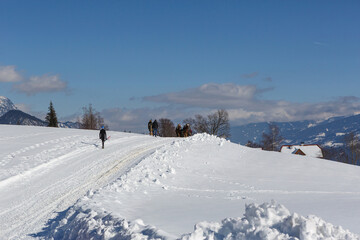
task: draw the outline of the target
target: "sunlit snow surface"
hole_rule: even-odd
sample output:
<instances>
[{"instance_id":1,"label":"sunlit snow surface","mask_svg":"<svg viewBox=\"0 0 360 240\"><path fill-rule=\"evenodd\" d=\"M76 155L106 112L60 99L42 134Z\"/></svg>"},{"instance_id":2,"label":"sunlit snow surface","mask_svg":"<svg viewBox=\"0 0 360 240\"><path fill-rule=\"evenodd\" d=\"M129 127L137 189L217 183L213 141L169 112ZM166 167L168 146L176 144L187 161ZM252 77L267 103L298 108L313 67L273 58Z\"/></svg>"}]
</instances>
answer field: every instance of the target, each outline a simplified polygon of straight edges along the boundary
<instances>
[{"instance_id":1,"label":"sunlit snow surface","mask_svg":"<svg viewBox=\"0 0 360 240\"><path fill-rule=\"evenodd\" d=\"M1 134L0 171L0 239L25 239L29 238L64 239L150 239L154 238L215 239L359 239L360 227L360 188L359 184L360 172L359 167L314 158L263 151L244 147L213 136L201 134L186 139L182 138L163 139L147 136L112 132L104 150L100 149L96 131L89 131L9 126L0 125ZM63 191L62 200L53 205L49 203L52 193L56 196ZM20 227L8 230L10 223ZM30 198L31 204L27 205L26 197ZM46 211L42 215L34 211ZM22 225L29 227L20 231Z\"/></svg>"}]
</instances>

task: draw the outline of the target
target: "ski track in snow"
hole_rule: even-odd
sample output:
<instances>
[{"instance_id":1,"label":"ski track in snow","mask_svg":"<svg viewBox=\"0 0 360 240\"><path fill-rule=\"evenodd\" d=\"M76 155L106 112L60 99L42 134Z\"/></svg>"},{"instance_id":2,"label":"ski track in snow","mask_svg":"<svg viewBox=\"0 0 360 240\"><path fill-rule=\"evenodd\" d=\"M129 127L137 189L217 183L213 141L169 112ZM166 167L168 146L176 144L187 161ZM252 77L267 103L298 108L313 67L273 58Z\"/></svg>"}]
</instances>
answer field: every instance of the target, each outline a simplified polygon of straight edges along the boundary
<instances>
[{"instance_id":1,"label":"ski track in snow","mask_svg":"<svg viewBox=\"0 0 360 240\"><path fill-rule=\"evenodd\" d=\"M25 144L17 149L11 149L1 148L0 159L0 192L1 196L0 203L0 239L24 239L31 238L28 234L40 231L36 226L42 226L55 215L55 210L64 210L73 204L90 190L97 189L116 179L122 173L148 155L163 144L170 140L152 138L142 135L112 134L111 141L106 142L104 150L100 149L100 142L97 138L98 131L90 131L87 137L76 134L56 137L56 133L44 127L44 131L37 134L25 134L14 137L0 137L0 142L5 143L20 141L23 143L30 139L32 144ZM39 141L34 144L34 138ZM69 133L76 133L76 131L69 131ZM5 204L11 202L10 206ZM9 144L12 146L17 144Z\"/></svg>"}]
</instances>

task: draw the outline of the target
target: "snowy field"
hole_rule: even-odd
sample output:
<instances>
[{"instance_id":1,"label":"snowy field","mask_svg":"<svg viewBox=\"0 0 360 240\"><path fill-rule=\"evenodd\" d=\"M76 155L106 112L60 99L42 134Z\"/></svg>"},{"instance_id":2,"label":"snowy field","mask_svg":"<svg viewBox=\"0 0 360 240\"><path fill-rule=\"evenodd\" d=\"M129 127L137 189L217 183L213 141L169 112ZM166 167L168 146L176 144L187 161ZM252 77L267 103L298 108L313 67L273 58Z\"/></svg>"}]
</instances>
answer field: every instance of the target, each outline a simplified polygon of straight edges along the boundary
<instances>
[{"instance_id":1,"label":"snowy field","mask_svg":"<svg viewBox=\"0 0 360 240\"><path fill-rule=\"evenodd\" d=\"M360 167L314 158L262 151L241 146L203 133L190 138L157 138L143 135L115 132L108 133L111 137L102 150L97 131L0 125L0 239L180 239L360 239Z\"/></svg>"}]
</instances>

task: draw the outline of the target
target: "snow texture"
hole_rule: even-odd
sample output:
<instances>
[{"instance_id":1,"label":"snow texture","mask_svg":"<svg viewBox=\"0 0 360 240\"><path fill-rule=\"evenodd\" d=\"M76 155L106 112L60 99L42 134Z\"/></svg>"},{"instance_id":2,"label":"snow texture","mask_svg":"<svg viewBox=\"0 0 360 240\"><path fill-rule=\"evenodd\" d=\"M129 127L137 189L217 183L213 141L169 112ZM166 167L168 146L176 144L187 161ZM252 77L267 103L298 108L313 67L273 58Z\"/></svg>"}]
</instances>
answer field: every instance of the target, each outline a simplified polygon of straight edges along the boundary
<instances>
[{"instance_id":1,"label":"snow texture","mask_svg":"<svg viewBox=\"0 0 360 240\"><path fill-rule=\"evenodd\" d=\"M350 240L360 239L358 235L352 233L339 227L326 222L320 218L312 215L305 217L292 213L285 207L272 201L271 203L264 203L260 205L254 203L246 205L244 217L240 218L228 218L224 219L220 222L200 222L196 224L192 233L186 234L177 239L186 240L208 239L210 240L235 239L244 239L253 240L266 239L289 240L335 239ZM51 239L140 239L167 239L172 237L165 232L157 229L154 226L146 225L140 218L130 222L124 219L116 219L112 215L105 212L100 213L90 209L84 209L81 207L74 208L67 210L64 218L60 221L51 223L46 238Z\"/></svg>"},{"instance_id":2,"label":"snow texture","mask_svg":"<svg viewBox=\"0 0 360 240\"><path fill-rule=\"evenodd\" d=\"M101 149L97 131L36 127L0 125L0 143L0 159L0 239L214 239L359 239L360 191L360 171L358 167L315 158L257 150L234 144L226 140L205 134L199 134L189 138L156 138L151 136L114 132L109 132L111 139L105 143L105 149Z\"/></svg>"},{"instance_id":3,"label":"snow texture","mask_svg":"<svg viewBox=\"0 0 360 240\"><path fill-rule=\"evenodd\" d=\"M334 226L313 215L306 217L301 216L295 213L292 213L282 205L277 204L274 202L258 205L254 203L246 206L245 213L243 218L228 218L221 221L221 223L213 223L203 222L196 224L194 232L183 236L181 240L204 239L251 239L267 239L288 240L303 239L301 240L324 239L340 239L347 240L360 238L358 236L340 227Z\"/></svg>"}]
</instances>

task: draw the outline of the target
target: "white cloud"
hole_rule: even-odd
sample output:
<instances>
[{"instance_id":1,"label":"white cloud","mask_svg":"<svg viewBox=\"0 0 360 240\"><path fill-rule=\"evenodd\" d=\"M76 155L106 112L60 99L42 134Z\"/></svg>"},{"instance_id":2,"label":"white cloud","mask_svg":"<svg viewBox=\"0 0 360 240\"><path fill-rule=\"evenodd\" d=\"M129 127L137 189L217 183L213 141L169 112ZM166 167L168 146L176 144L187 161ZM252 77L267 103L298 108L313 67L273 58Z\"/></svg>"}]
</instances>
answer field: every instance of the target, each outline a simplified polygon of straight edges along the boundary
<instances>
[{"instance_id":1,"label":"white cloud","mask_svg":"<svg viewBox=\"0 0 360 240\"><path fill-rule=\"evenodd\" d=\"M21 103L17 103L19 104L15 104L15 105L17 109L26 113L27 113L31 112L31 106L27 104Z\"/></svg>"},{"instance_id":2,"label":"white cloud","mask_svg":"<svg viewBox=\"0 0 360 240\"><path fill-rule=\"evenodd\" d=\"M0 66L0 82L17 82L22 80L22 76L16 71L15 66Z\"/></svg>"},{"instance_id":3,"label":"white cloud","mask_svg":"<svg viewBox=\"0 0 360 240\"><path fill-rule=\"evenodd\" d=\"M34 95L38 93L47 92L52 92L65 91L67 88L67 83L61 80L59 76L57 75L46 75L46 74L42 76L34 76L27 80L21 83L17 84L13 86L15 90L25 93L29 95Z\"/></svg>"},{"instance_id":4,"label":"white cloud","mask_svg":"<svg viewBox=\"0 0 360 240\"><path fill-rule=\"evenodd\" d=\"M356 114L359 112L360 106L360 99L353 99L350 103L347 96L343 98L339 98L332 101L313 103L292 103L284 101L274 101L270 102L264 101L260 103L257 110L244 108L236 109L238 108L230 108L229 112L230 120L236 124L241 124L253 122L276 121L289 121L312 120L323 120L337 116L346 116ZM262 104L265 107L261 107Z\"/></svg>"},{"instance_id":5,"label":"white cloud","mask_svg":"<svg viewBox=\"0 0 360 240\"><path fill-rule=\"evenodd\" d=\"M14 105L16 106L16 108L21 111L36 117L42 120L46 119L45 118L47 113L45 112L38 111L34 111L32 106L28 104L24 103L18 103Z\"/></svg>"},{"instance_id":6,"label":"white cloud","mask_svg":"<svg viewBox=\"0 0 360 240\"><path fill-rule=\"evenodd\" d=\"M138 109L131 109L113 108L111 109L106 109L102 110L100 114L104 119L106 124L108 124L111 130L124 131L129 131L141 133L147 133L147 123L151 117L149 115L151 114L151 110L146 108Z\"/></svg>"},{"instance_id":7,"label":"white cloud","mask_svg":"<svg viewBox=\"0 0 360 240\"><path fill-rule=\"evenodd\" d=\"M169 104L169 109L175 105L182 105L185 111L194 108L206 109L209 111L216 109L223 108L228 110L230 119L236 125L253 122L274 121L287 121L310 120L323 120L335 116L351 115L360 111L360 99L356 97L343 97L326 102L308 103L295 103L287 101L265 100L258 98L262 92L272 90L270 89L260 89L254 85L238 85L230 83L224 84L217 84L211 83L205 84L197 88L189 89L183 91L170 93L142 98L146 101L159 102Z\"/></svg>"},{"instance_id":8,"label":"white cloud","mask_svg":"<svg viewBox=\"0 0 360 240\"><path fill-rule=\"evenodd\" d=\"M173 121L175 125L182 122L186 118L192 117L196 114L207 115L216 109L223 108L229 112L230 123L234 126L254 122L281 121L318 120L324 120L330 117L350 115L360 112L360 98L354 97L344 97L325 102L309 103L297 103L286 101L264 100L259 98L259 94L270 89L260 89L254 85L242 86L230 83L226 84L218 84L210 83L196 88L154 96L146 97L142 100L164 103L165 105L160 107L131 109L121 108L104 109L100 113L111 130L123 131L125 130L140 133L147 133L147 122L151 119L167 118Z\"/></svg>"},{"instance_id":9,"label":"white cloud","mask_svg":"<svg viewBox=\"0 0 360 240\"><path fill-rule=\"evenodd\" d=\"M231 83L220 84L210 83L209 84L205 84L197 88L185 90L183 91L164 94L159 95L155 96L144 97L143 100L147 101L185 105L191 107L219 108L238 107L248 105L255 97L258 94L264 90L257 89L256 85L246 85L242 86Z\"/></svg>"}]
</instances>

